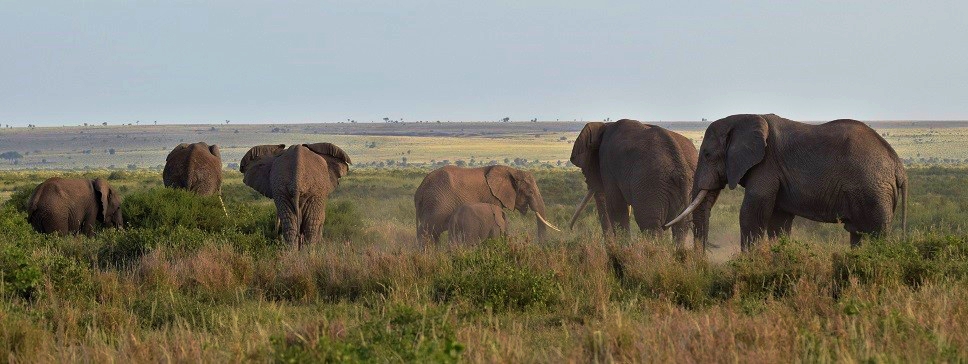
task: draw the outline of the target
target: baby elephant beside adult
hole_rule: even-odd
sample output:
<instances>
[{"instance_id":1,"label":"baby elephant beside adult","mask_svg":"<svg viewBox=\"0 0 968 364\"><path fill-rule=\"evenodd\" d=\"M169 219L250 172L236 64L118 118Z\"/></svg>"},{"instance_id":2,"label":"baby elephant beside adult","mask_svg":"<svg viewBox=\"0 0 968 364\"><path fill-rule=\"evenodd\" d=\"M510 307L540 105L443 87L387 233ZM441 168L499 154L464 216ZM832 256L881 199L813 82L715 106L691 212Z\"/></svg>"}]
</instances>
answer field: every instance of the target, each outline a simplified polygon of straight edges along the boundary
<instances>
[{"instance_id":1,"label":"baby elephant beside adult","mask_svg":"<svg viewBox=\"0 0 968 364\"><path fill-rule=\"evenodd\" d=\"M299 247L320 241L325 215L328 196L339 185L339 179L348 173L348 166L351 162L350 157L340 148L330 143L297 144L285 149L285 145L266 145L254 147L247 152L240 162L240 170L244 175L243 182L265 196L274 200L284 240Z\"/></svg>"},{"instance_id":2,"label":"baby elephant beside adult","mask_svg":"<svg viewBox=\"0 0 968 364\"><path fill-rule=\"evenodd\" d=\"M177 146L168 154L163 172L163 182L166 187L185 189L202 196L208 196L220 193L222 178L222 164L218 145L210 146L203 142L190 144L182 143Z\"/></svg>"},{"instance_id":3,"label":"baby elephant beside adult","mask_svg":"<svg viewBox=\"0 0 968 364\"><path fill-rule=\"evenodd\" d=\"M579 204L571 220L572 228L589 200L594 198L603 233L610 237L617 226L624 235L630 233L630 210L642 232L653 237L660 236L664 229L662 224L672 219L688 205L697 156L695 145L687 138L670 130L632 120L625 119L609 123L595 122L587 123L575 141L570 159L572 163L582 170L588 190L586 196ZM672 226L673 239L680 245L685 245L690 225L687 219Z\"/></svg>"},{"instance_id":4,"label":"baby elephant beside adult","mask_svg":"<svg viewBox=\"0 0 968 364\"><path fill-rule=\"evenodd\" d=\"M877 132L859 121L842 119L818 125L800 123L771 114L767 115L734 115L715 121L707 128L699 153L699 160L694 180L694 191L701 191L683 213L669 224L675 223L697 208L696 237L702 241L707 240L709 212L722 189L727 185L733 190L737 184L745 187L745 196L740 209L741 247L746 252L757 239L789 234L794 216L827 223L843 223L853 246L859 245L862 234L880 235L889 228L899 199L902 205L902 220L906 230L907 177L902 162L893 149Z\"/></svg>"},{"instance_id":5,"label":"baby elephant beside adult","mask_svg":"<svg viewBox=\"0 0 968 364\"><path fill-rule=\"evenodd\" d=\"M472 203L462 205L454 212L448 223L449 240L451 244L477 244L488 238L500 238L506 236L508 227L508 219L502 207L487 203Z\"/></svg>"},{"instance_id":6,"label":"baby elephant beside adult","mask_svg":"<svg viewBox=\"0 0 968 364\"><path fill-rule=\"evenodd\" d=\"M27 203L28 220L35 230L42 233L56 233L63 235L81 232L88 236L93 236L95 224L100 223L107 227L122 228L123 224L121 209L121 197L102 177L94 180L84 179L65 179L54 176L37 186Z\"/></svg>"},{"instance_id":7,"label":"baby elephant beside adult","mask_svg":"<svg viewBox=\"0 0 968 364\"><path fill-rule=\"evenodd\" d=\"M487 167L465 168L453 166L446 166L430 172L424 179L416 191L414 197L417 220L417 239L424 244L432 242L436 243L443 232L448 230L448 220L461 205L472 203L486 203L501 208L516 209L523 215L530 209L536 212L537 235L538 241L544 241L547 227L558 230L545 219L545 205L535 180L531 173L505 166L496 165Z\"/></svg>"}]
</instances>

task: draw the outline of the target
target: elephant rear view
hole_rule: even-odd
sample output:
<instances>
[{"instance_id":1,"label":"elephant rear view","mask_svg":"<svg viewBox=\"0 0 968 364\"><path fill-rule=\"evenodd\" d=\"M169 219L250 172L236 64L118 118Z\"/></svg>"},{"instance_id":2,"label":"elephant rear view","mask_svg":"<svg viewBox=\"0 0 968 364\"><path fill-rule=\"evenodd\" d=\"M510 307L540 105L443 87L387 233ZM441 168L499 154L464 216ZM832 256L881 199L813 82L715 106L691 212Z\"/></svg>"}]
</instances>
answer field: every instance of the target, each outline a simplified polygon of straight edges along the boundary
<instances>
[{"instance_id":1,"label":"elephant rear view","mask_svg":"<svg viewBox=\"0 0 968 364\"><path fill-rule=\"evenodd\" d=\"M616 226L624 233L630 232L630 217L632 213L640 230L655 236L662 233L664 223L677 215L689 202L693 176L698 158L695 145L687 138L670 130L632 120L625 119L608 123L597 122L587 123L576 139L570 159L572 163L580 168L585 178L588 191L585 197L580 203L571 221L572 227L590 199L594 198L603 232L607 237L613 234ZM689 230L688 221L682 221L672 227L673 236L679 245L684 244Z\"/></svg>"},{"instance_id":2,"label":"elephant rear view","mask_svg":"<svg viewBox=\"0 0 968 364\"><path fill-rule=\"evenodd\" d=\"M297 144L281 151L282 146L260 146L252 148L243 158L240 168L244 173L244 183L264 195L274 200L283 236L288 243L298 246L319 242L321 236L329 194L339 185L339 179L348 174L348 166L351 162L350 157L340 148L330 143Z\"/></svg>"},{"instance_id":3,"label":"elephant rear view","mask_svg":"<svg viewBox=\"0 0 968 364\"><path fill-rule=\"evenodd\" d=\"M57 177L53 177L38 185L27 203L28 220L35 230L42 233L56 233L63 235L81 232L88 236L93 236L95 224L99 223L105 226L119 228L123 227L123 220L120 207L121 203L121 197L102 177L94 180L82 179L65 179Z\"/></svg>"},{"instance_id":4,"label":"elephant rear view","mask_svg":"<svg viewBox=\"0 0 968 364\"><path fill-rule=\"evenodd\" d=\"M448 236L451 244L477 244L488 238L500 238L506 236L508 227L508 220L504 210L495 205L484 203L462 204L453 214L448 223Z\"/></svg>"},{"instance_id":5,"label":"elephant rear view","mask_svg":"<svg viewBox=\"0 0 968 364\"><path fill-rule=\"evenodd\" d=\"M203 142L191 144L179 144L168 154L163 172L163 183L167 187L186 189L199 195L206 196L218 194L222 183L222 164L218 145L210 146Z\"/></svg>"},{"instance_id":6,"label":"elephant rear view","mask_svg":"<svg viewBox=\"0 0 968 364\"><path fill-rule=\"evenodd\" d=\"M464 168L452 166L446 166L433 171L428 174L417 189L414 196L417 220L417 235L420 243L425 244L438 242L440 235L448 229L448 220L461 205L472 203L485 203L507 209L516 209L523 215L530 209L536 212L537 235L538 241L544 241L547 227L558 230L545 219L545 205L536 181L530 173L509 167L496 165L476 168Z\"/></svg>"}]
</instances>

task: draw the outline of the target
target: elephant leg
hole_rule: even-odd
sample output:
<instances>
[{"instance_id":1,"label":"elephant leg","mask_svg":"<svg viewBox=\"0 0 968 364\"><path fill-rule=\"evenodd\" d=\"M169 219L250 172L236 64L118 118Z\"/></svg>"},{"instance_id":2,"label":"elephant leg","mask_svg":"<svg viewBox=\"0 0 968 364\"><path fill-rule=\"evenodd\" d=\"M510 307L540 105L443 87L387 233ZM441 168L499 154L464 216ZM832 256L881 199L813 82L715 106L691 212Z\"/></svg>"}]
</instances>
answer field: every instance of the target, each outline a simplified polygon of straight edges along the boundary
<instances>
[{"instance_id":1,"label":"elephant leg","mask_svg":"<svg viewBox=\"0 0 968 364\"><path fill-rule=\"evenodd\" d=\"M277 217L279 220L283 238L288 244L297 246L298 247L300 243L299 239L300 235L300 222L297 218L297 211L290 200L283 198L277 198L275 201L277 212Z\"/></svg>"},{"instance_id":2,"label":"elephant leg","mask_svg":"<svg viewBox=\"0 0 968 364\"><path fill-rule=\"evenodd\" d=\"M601 192L596 192L594 195L593 194L596 206L596 211L599 217L600 224L604 235L608 236L612 234L613 224L611 220L608 215L607 205L606 201L605 194Z\"/></svg>"},{"instance_id":3,"label":"elephant leg","mask_svg":"<svg viewBox=\"0 0 968 364\"><path fill-rule=\"evenodd\" d=\"M303 219L301 225L302 245L306 246L320 242L322 239L322 234L326 213L326 208L327 202L325 198L315 198L306 201L301 207L302 209L301 214Z\"/></svg>"},{"instance_id":4,"label":"elephant leg","mask_svg":"<svg viewBox=\"0 0 968 364\"><path fill-rule=\"evenodd\" d=\"M617 226L624 236L630 236L630 220L628 204L622 196L619 190L616 188L612 194L606 193L606 209L608 217L611 221L613 230Z\"/></svg>"},{"instance_id":5,"label":"elephant leg","mask_svg":"<svg viewBox=\"0 0 968 364\"><path fill-rule=\"evenodd\" d=\"M769 239L776 239L782 236L789 236L792 229L792 222L794 218L794 215L783 211L775 210L772 215L767 230L767 235Z\"/></svg>"},{"instance_id":6,"label":"elephant leg","mask_svg":"<svg viewBox=\"0 0 968 364\"><path fill-rule=\"evenodd\" d=\"M749 251L756 242L764 237L768 224L771 220L775 196L769 195L751 194L748 188L747 193L743 201L740 212L741 248L743 252Z\"/></svg>"}]
</instances>

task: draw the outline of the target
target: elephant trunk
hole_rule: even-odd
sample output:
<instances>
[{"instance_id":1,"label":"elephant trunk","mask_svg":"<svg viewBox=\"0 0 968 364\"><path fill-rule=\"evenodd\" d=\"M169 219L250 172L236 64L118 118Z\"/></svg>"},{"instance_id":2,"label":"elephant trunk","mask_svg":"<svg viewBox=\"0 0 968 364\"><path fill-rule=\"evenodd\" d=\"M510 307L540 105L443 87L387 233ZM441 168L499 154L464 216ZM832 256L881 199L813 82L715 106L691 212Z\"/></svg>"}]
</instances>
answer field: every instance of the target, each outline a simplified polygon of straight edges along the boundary
<instances>
[{"instance_id":1,"label":"elephant trunk","mask_svg":"<svg viewBox=\"0 0 968 364\"><path fill-rule=\"evenodd\" d=\"M561 231L559 229L546 220L545 215L546 214L545 205L540 195L536 195L532 200L529 205L530 208L536 212L536 219L537 231L536 233L538 242L542 242L546 241L547 229L549 227L557 231Z\"/></svg>"},{"instance_id":2,"label":"elephant trunk","mask_svg":"<svg viewBox=\"0 0 968 364\"><path fill-rule=\"evenodd\" d=\"M717 199L720 192L720 190L712 190L707 193L704 201L693 213L693 234L696 248L699 249L701 247L704 251L710 247L708 243L709 221L711 214L711 210Z\"/></svg>"}]
</instances>

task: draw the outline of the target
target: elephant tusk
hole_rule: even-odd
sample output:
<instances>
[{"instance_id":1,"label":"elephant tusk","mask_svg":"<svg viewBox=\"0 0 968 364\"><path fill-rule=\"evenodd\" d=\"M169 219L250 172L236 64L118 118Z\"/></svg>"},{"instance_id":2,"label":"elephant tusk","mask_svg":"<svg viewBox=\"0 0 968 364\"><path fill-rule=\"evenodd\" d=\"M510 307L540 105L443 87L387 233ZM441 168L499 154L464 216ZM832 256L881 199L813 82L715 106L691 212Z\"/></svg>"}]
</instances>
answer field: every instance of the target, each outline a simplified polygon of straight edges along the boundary
<instances>
[{"instance_id":1,"label":"elephant tusk","mask_svg":"<svg viewBox=\"0 0 968 364\"><path fill-rule=\"evenodd\" d=\"M667 228L679 222L686 217L689 213L693 212L698 205L704 200L709 190L701 190L692 203L679 215L674 219L668 223L663 226Z\"/></svg>"},{"instance_id":2,"label":"elephant tusk","mask_svg":"<svg viewBox=\"0 0 968 364\"><path fill-rule=\"evenodd\" d=\"M556 231L561 232L561 230L549 222L539 213L535 212L539 220L543 223L548 227Z\"/></svg>"},{"instance_id":3,"label":"elephant tusk","mask_svg":"<svg viewBox=\"0 0 968 364\"><path fill-rule=\"evenodd\" d=\"M573 216L570 221L569 228L572 229L578 218L580 214L585 208L592 197L594 193L593 191L589 190L585 197L581 201L578 206Z\"/></svg>"}]
</instances>

